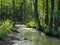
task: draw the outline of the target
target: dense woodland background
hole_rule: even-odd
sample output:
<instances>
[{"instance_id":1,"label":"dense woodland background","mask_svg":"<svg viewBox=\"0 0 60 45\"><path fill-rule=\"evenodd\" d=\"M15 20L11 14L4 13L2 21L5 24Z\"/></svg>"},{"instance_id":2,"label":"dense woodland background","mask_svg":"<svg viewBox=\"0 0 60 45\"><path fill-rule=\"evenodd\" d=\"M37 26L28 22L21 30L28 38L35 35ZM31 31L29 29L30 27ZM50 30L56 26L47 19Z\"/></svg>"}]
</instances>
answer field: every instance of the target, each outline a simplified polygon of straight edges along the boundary
<instances>
[{"instance_id":1,"label":"dense woodland background","mask_svg":"<svg viewBox=\"0 0 60 45\"><path fill-rule=\"evenodd\" d=\"M28 26L29 27L38 29L38 31L41 31L45 33L46 34L53 36L60 37L60 0L0 0L0 38L1 38L8 35L10 30L13 29L13 28L17 22L21 24L24 24Z\"/></svg>"}]
</instances>

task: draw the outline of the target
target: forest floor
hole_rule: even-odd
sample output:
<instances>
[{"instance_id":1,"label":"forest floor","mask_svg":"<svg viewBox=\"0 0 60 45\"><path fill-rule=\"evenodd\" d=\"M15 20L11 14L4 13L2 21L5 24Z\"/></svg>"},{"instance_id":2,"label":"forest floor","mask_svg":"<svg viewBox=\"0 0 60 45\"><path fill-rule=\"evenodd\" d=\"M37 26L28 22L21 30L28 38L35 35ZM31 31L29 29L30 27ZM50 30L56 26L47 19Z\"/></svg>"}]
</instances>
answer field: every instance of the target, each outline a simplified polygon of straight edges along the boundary
<instances>
[{"instance_id":1,"label":"forest floor","mask_svg":"<svg viewBox=\"0 0 60 45\"><path fill-rule=\"evenodd\" d=\"M0 45L26 45L27 44L28 45L28 41L31 41L31 39L28 39L24 37L25 38L21 38L20 34L21 35L20 29L25 30L25 29L28 30L32 30L30 29L35 30L32 28L27 28L27 26L22 24L23 25L17 24L16 24L14 29L12 30L10 36L9 34L7 38L4 38L4 40L0 41Z\"/></svg>"}]
</instances>

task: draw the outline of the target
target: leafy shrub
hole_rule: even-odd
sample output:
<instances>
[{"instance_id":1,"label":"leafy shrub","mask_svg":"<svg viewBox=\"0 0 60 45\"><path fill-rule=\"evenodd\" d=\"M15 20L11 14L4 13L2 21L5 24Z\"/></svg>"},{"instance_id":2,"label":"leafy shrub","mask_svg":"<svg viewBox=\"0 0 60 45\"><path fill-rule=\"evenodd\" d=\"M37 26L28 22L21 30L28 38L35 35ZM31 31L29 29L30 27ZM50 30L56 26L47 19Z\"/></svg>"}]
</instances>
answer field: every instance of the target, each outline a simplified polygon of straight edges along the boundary
<instances>
[{"instance_id":1,"label":"leafy shrub","mask_svg":"<svg viewBox=\"0 0 60 45\"><path fill-rule=\"evenodd\" d=\"M32 27L36 27L37 28L38 27L38 23L35 21L30 21L26 23L27 26Z\"/></svg>"},{"instance_id":2,"label":"leafy shrub","mask_svg":"<svg viewBox=\"0 0 60 45\"><path fill-rule=\"evenodd\" d=\"M6 20L5 23L6 28L8 29L12 29L13 27L13 22L10 20Z\"/></svg>"},{"instance_id":3,"label":"leafy shrub","mask_svg":"<svg viewBox=\"0 0 60 45\"><path fill-rule=\"evenodd\" d=\"M12 30L13 24L14 23L10 20L6 20L5 22L1 22L0 20L0 39L3 38L9 34L10 30L11 28Z\"/></svg>"}]
</instances>

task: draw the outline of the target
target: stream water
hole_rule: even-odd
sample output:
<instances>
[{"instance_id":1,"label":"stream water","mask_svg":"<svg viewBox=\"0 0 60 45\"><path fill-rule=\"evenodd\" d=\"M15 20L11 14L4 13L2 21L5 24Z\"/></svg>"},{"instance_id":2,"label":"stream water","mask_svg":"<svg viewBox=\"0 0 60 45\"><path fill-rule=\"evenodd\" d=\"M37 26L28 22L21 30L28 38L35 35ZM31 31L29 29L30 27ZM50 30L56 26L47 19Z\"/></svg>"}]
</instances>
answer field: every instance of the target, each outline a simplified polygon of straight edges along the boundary
<instances>
[{"instance_id":1,"label":"stream water","mask_svg":"<svg viewBox=\"0 0 60 45\"><path fill-rule=\"evenodd\" d=\"M54 38L56 37L51 37L47 36L43 33L41 32L39 33L36 29L30 28L28 28L24 25L20 25L18 30L20 33L16 36L19 37L21 41L16 41L18 42L14 45L60 45L60 39Z\"/></svg>"}]
</instances>

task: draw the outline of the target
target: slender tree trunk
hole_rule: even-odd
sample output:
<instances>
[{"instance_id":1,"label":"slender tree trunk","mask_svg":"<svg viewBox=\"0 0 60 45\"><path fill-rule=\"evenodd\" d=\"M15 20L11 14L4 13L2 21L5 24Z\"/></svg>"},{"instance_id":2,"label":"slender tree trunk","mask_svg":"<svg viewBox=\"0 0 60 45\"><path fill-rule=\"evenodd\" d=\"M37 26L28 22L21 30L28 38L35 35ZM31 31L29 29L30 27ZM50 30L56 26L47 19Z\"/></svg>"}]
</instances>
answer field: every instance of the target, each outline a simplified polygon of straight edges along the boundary
<instances>
[{"instance_id":1,"label":"slender tree trunk","mask_svg":"<svg viewBox=\"0 0 60 45\"><path fill-rule=\"evenodd\" d=\"M33 0L35 1L34 5L34 9L36 17L36 21L38 22L38 27L39 31L43 31L41 26L39 17L38 10L38 0Z\"/></svg>"},{"instance_id":2,"label":"slender tree trunk","mask_svg":"<svg viewBox=\"0 0 60 45\"><path fill-rule=\"evenodd\" d=\"M58 15L60 15L60 0L58 0Z\"/></svg>"},{"instance_id":3,"label":"slender tree trunk","mask_svg":"<svg viewBox=\"0 0 60 45\"><path fill-rule=\"evenodd\" d=\"M16 16L15 11L15 0L12 0L13 8L13 19L14 23L13 26L15 26L15 14Z\"/></svg>"},{"instance_id":4,"label":"slender tree trunk","mask_svg":"<svg viewBox=\"0 0 60 45\"><path fill-rule=\"evenodd\" d=\"M48 19L49 21L48 14L48 0L46 0L46 11L45 20L45 24L49 25L48 24Z\"/></svg>"},{"instance_id":5,"label":"slender tree trunk","mask_svg":"<svg viewBox=\"0 0 60 45\"><path fill-rule=\"evenodd\" d=\"M44 14L44 0L42 0L43 2L43 16Z\"/></svg>"},{"instance_id":6,"label":"slender tree trunk","mask_svg":"<svg viewBox=\"0 0 60 45\"><path fill-rule=\"evenodd\" d=\"M43 16L46 16L44 14L44 0L42 0L43 2ZM44 19L42 19L42 25L44 23ZM43 17L43 18L44 18L45 17Z\"/></svg>"},{"instance_id":7,"label":"slender tree trunk","mask_svg":"<svg viewBox=\"0 0 60 45\"><path fill-rule=\"evenodd\" d=\"M51 12L50 21L50 25L51 29L53 27L53 23L54 19L53 21L54 11L54 0L51 0Z\"/></svg>"},{"instance_id":8,"label":"slender tree trunk","mask_svg":"<svg viewBox=\"0 0 60 45\"><path fill-rule=\"evenodd\" d=\"M57 15L57 21L58 21L57 26L60 26L60 21L59 20L60 19L59 16L60 16L60 0L58 0L58 15ZM59 18L59 19L58 18Z\"/></svg>"},{"instance_id":9,"label":"slender tree trunk","mask_svg":"<svg viewBox=\"0 0 60 45\"><path fill-rule=\"evenodd\" d=\"M50 28L49 33L51 36L53 34L52 30L53 26L53 23L54 19L53 21L54 11L54 0L51 0L51 10L50 21L50 25L49 30ZM55 29L55 28L54 27L54 29Z\"/></svg>"},{"instance_id":10,"label":"slender tree trunk","mask_svg":"<svg viewBox=\"0 0 60 45\"><path fill-rule=\"evenodd\" d=\"M59 21L59 17L58 17L60 14L60 0L58 0L58 15L56 16L55 23L55 28L56 32L58 29L59 23L60 25Z\"/></svg>"},{"instance_id":11,"label":"slender tree trunk","mask_svg":"<svg viewBox=\"0 0 60 45\"><path fill-rule=\"evenodd\" d=\"M20 16L21 21L19 22L24 23L24 19L25 11L25 0L22 0L20 7L20 14L21 18Z\"/></svg>"},{"instance_id":12,"label":"slender tree trunk","mask_svg":"<svg viewBox=\"0 0 60 45\"><path fill-rule=\"evenodd\" d=\"M24 3L22 1L19 9L20 9L20 18L18 19L22 19L20 21L20 24L22 20L23 22L23 5Z\"/></svg>"},{"instance_id":13,"label":"slender tree trunk","mask_svg":"<svg viewBox=\"0 0 60 45\"><path fill-rule=\"evenodd\" d=\"M57 18L58 22L58 26L60 26L60 19L59 21L60 17L60 0L58 0L58 14Z\"/></svg>"},{"instance_id":14,"label":"slender tree trunk","mask_svg":"<svg viewBox=\"0 0 60 45\"><path fill-rule=\"evenodd\" d=\"M3 18L2 13L3 8L2 10L2 0L1 1L1 16L0 16L2 21Z\"/></svg>"},{"instance_id":15,"label":"slender tree trunk","mask_svg":"<svg viewBox=\"0 0 60 45\"><path fill-rule=\"evenodd\" d=\"M25 12L25 1L27 0L23 0L23 4L24 2L23 7L23 22L24 24L24 20Z\"/></svg>"}]
</instances>

